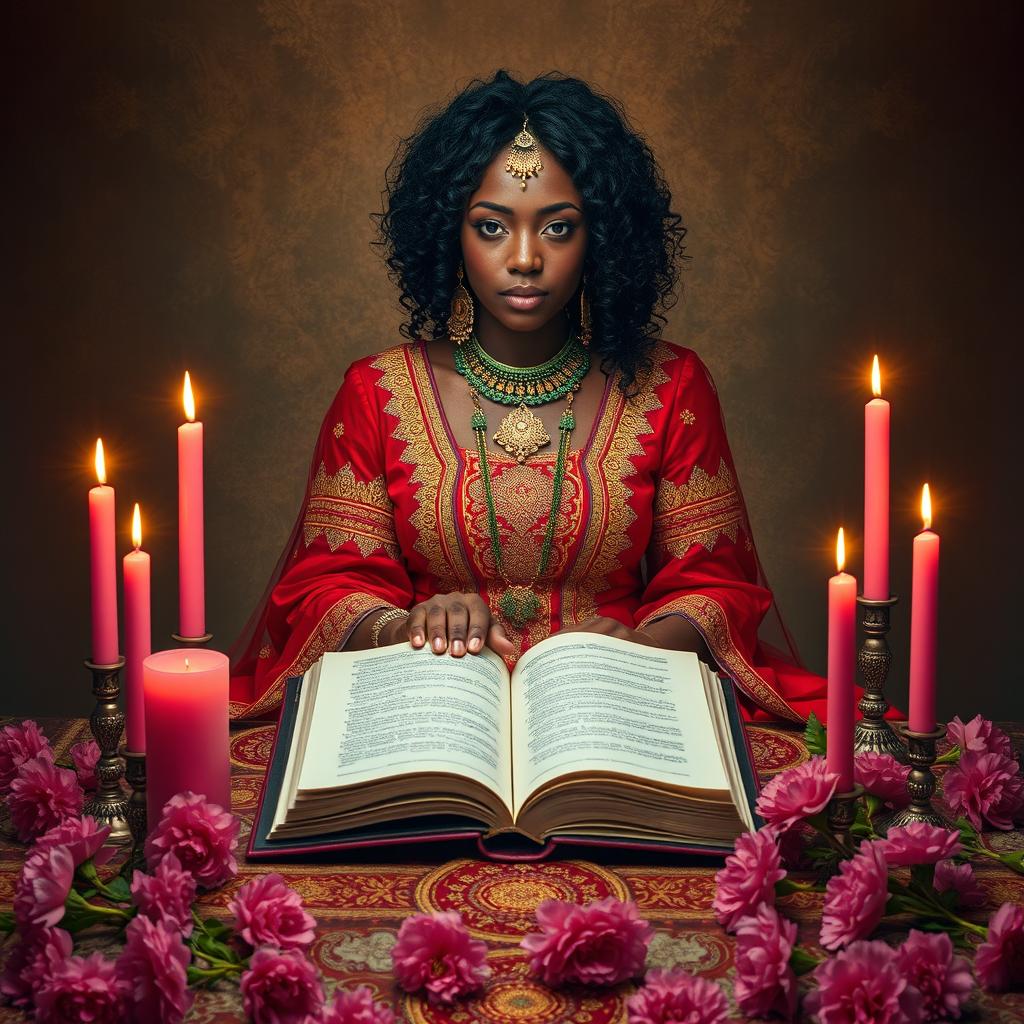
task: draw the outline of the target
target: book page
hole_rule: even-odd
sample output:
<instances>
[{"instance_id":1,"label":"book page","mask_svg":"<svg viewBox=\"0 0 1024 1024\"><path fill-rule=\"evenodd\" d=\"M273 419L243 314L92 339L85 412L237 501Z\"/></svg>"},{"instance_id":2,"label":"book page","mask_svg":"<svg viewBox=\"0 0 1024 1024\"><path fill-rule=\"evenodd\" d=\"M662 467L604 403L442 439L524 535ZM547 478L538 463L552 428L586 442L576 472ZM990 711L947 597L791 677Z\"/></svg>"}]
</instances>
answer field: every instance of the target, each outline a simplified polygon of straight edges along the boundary
<instances>
[{"instance_id":1,"label":"book page","mask_svg":"<svg viewBox=\"0 0 1024 1024\"><path fill-rule=\"evenodd\" d=\"M511 807L510 710L507 671L501 658L488 649L479 655L454 658L449 655L434 655L426 646L417 650L404 643L368 651L326 653L323 658L305 753L297 784L300 791L330 789L410 773L451 773L474 779L500 795L507 806Z\"/></svg>"},{"instance_id":2,"label":"book page","mask_svg":"<svg viewBox=\"0 0 1024 1024\"><path fill-rule=\"evenodd\" d=\"M528 796L548 781L573 772L617 772L678 786L728 791L730 787L722 760L696 654L640 645L620 639L582 632L551 637L530 650L519 660L512 678L514 809L516 816Z\"/></svg>"}]
</instances>

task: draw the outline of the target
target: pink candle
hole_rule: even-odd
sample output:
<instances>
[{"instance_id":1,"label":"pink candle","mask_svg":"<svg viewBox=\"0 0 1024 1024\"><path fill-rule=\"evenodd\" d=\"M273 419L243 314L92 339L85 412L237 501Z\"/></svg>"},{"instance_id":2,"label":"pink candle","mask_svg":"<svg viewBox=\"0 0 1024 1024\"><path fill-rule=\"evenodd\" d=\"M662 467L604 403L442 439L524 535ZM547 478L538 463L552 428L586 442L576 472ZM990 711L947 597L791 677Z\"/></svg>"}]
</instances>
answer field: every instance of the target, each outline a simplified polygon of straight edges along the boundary
<instances>
[{"instance_id":1,"label":"pink candle","mask_svg":"<svg viewBox=\"0 0 1024 1024\"><path fill-rule=\"evenodd\" d=\"M845 560L844 533L840 527L837 540L837 574L828 580L828 663L826 755L827 770L839 774L837 792L848 792L853 789L854 777L853 743L854 731L854 708L855 620L857 581L855 577L843 571Z\"/></svg>"},{"instance_id":2,"label":"pink candle","mask_svg":"<svg viewBox=\"0 0 1024 1024\"><path fill-rule=\"evenodd\" d=\"M203 424L195 421L195 408L189 375L186 370L184 385L184 403L187 422L178 427L179 516L179 632L181 636L193 638L205 635L203 486Z\"/></svg>"},{"instance_id":3,"label":"pink candle","mask_svg":"<svg viewBox=\"0 0 1024 1024\"><path fill-rule=\"evenodd\" d=\"M158 824L162 807L169 798L182 791L191 790L230 810L230 774L228 740L228 695L229 661L223 653L201 649L173 649L152 654L143 661L147 771L148 826L151 830Z\"/></svg>"},{"instance_id":4,"label":"pink candle","mask_svg":"<svg viewBox=\"0 0 1024 1024\"><path fill-rule=\"evenodd\" d=\"M151 652L150 555L141 550L141 521L139 505L134 506L132 533L134 550L123 558L123 570L125 613L125 658L126 746L132 753L145 753L145 733L143 683L143 661Z\"/></svg>"},{"instance_id":5,"label":"pink candle","mask_svg":"<svg viewBox=\"0 0 1024 1024\"><path fill-rule=\"evenodd\" d=\"M880 397L881 391L879 364L877 354L873 360L872 377L873 392L876 397L865 406L865 456L864 571L864 598L872 600L887 600L889 596L889 556L890 404Z\"/></svg>"},{"instance_id":6,"label":"pink candle","mask_svg":"<svg viewBox=\"0 0 1024 1024\"><path fill-rule=\"evenodd\" d=\"M115 528L115 493L113 488L106 485L105 461L102 440L98 438L96 444L95 465L99 485L89 490L90 543L92 662L101 665L111 665L119 660L116 575Z\"/></svg>"},{"instance_id":7,"label":"pink candle","mask_svg":"<svg viewBox=\"0 0 1024 1024\"><path fill-rule=\"evenodd\" d=\"M940 536L930 529L932 514L929 486L924 484L921 505L924 528L913 540L909 716L908 728L915 732L931 732L935 730L935 697Z\"/></svg>"}]
</instances>

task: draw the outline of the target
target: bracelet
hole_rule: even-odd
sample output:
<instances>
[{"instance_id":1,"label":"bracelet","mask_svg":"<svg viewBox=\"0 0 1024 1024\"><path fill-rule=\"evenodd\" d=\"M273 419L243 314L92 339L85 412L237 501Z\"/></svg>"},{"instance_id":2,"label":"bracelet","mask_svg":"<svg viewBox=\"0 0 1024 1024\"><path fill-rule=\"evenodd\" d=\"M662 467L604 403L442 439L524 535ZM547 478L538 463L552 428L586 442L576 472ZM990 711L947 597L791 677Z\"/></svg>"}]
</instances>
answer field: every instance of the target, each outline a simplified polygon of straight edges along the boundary
<instances>
[{"instance_id":1,"label":"bracelet","mask_svg":"<svg viewBox=\"0 0 1024 1024\"><path fill-rule=\"evenodd\" d=\"M398 608L391 608L384 611L375 621L370 631L370 645L375 648L379 646L379 637L382 627L387 623L397 618L408 617L409 613L407 610Z\"/></svg>"}]
</instances>

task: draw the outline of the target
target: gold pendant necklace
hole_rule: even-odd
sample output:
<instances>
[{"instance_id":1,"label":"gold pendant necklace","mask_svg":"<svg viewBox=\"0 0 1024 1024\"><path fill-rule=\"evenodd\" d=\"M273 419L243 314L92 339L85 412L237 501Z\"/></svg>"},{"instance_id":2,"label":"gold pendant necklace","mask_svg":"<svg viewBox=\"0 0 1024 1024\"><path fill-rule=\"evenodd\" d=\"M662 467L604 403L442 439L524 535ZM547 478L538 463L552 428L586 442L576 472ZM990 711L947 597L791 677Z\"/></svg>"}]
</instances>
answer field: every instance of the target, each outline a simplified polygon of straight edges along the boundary
<instances>
[{"instance_id":1,"label":"gold pendant necklace","mask_svg":"<svg viewBox=\"0 0 1024 1024\"><path fill-rule=\"evenodd\" d=\"M535 454L540 448L549 444L551 439L542 421L522 402L518 408L508 413L500 423L492 439L509 454L514 456L520 465L529 456Z\"/></svg>"}]
</instances>

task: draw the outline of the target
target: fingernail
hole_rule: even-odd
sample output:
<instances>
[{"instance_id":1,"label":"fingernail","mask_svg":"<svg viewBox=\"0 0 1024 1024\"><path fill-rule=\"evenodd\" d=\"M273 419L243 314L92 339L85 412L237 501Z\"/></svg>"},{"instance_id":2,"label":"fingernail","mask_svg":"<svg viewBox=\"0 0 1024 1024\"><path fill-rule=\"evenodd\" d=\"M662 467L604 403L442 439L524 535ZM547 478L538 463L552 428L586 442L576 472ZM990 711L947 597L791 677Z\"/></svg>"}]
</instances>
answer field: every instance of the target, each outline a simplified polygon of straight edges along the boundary
<instances>
[{"instance_id":1,"label":"fingernail","mask_svg":"<svg viewBox=\"0 0 1024 1024\"><path fill-rule=\"evenodd\" d=\"M444 640L440 637L436 637L433 641L433 649L439 652L444 649Z\"/></svg>"},{"instance_id":2,"label":"fingernail","mask_svg":"<svg viewBox=\"0 0 1024 1024\"><path fill-rule=\"evenodd\" d=\"M455 656L462 656L465 652L465 644L460 640L456 640L452 642L451 653Z\"/></svg>"},{"instance_id":3,"label":"fingernail","mask_svg":"<svg viewBox=\"0 0 1024 1024\"><path fill-rule=\"evenodd\" d=\"M420 646L424 642L423 635L417 633L412 636L412 643L416 646Z\"/></svg>"},{"instance_id":4,"label":"fingernail","mask_svg":"<svg viewBox=\"0 0 1024 1024\"><path fill-rule=\"evenodd\" d=\"M469 646L470 650L476 652L481 648L482 642L479 637L473 637L469 642Z\"/></svg>"}]
</instances>

